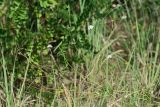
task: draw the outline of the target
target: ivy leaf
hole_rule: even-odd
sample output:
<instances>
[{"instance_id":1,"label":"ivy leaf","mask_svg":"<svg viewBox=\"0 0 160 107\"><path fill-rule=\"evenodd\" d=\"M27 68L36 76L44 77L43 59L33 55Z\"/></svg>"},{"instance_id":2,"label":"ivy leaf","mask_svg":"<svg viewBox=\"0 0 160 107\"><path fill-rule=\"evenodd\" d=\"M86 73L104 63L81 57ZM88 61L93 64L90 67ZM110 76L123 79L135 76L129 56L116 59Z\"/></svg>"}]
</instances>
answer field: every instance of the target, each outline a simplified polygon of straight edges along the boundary
<instances>
[{"instance_id":1,"label":"ivy leaf","mask_svg":"<svg viewBox=\"0 0 160 107\"><path fill-rule=\"evenodd\" d=\"M56 4L57 6L57 2L54 0L47 0L43 1L45 0L40 0L40 6L44 8L51 8L51 9L55 7Z\"/></svg>"},{"instance_id":2,"label":"ivy leaf","mask_svg":"<svg viewBox=\"0 0 160 107\"><path fill-rule=\"evenodd\" d=\"M44 8L47 8L49 6L48 1L46 1L40 0L40 6Z\"/></svg>"}]
</instances>

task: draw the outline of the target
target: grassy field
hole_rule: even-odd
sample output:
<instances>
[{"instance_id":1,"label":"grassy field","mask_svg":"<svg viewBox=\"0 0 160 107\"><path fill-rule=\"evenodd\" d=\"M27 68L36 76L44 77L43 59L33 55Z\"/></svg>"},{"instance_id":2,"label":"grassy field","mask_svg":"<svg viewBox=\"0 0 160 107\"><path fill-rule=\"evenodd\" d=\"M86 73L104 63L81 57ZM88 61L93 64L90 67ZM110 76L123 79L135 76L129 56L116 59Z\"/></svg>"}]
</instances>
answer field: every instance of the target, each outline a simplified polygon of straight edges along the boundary
<instances>
[{"instance_id":1,"label":"grassy field","mask_svg":"<svg viewBox=\"0 0 160 107\"><path fill-rule=\"evenodd\" d=\"M44 38L40 36L49 34L43 31L43 27L41 27L42 31L36 32L37 33L28 32L25 28L24 32L18 32L18 37L14 38L13 47L7 48L9 45L3 44L4 40L2 37L0 59L0 107L77 107L160 107L159 99L160 91L159 93L160 49L160 1L142 0L123 0L126 2L122 3L111 2L110 8L102 8L101 11L107 11L107 15L100 17L92 17L79 24L77 28L75 28L78 33L72 32L68 33L73 36L69 39L70 46L65 41L65 39L57 45L55 51L52 51L52 46L47 46L53 35ZM73 20L69 17L69 21L67 24L72 31L72 21L74 20L76 24L79 17L78 15L73 15ZM85 0L79 0L80 15L85 11ZM30 41L26 51L24 53L21 48L25 49L25 45L23 46L26 40ZM71 6L66 14L72 14ZM59 52L57 56L52 52L57 52L56 49ZM76 39L71 40L74 35L76 35ZM79 29L82 29L83 34L80 33ZM103 4L104 0L101 0L100 4ZM21 39L19 38L22 36L27 38ZM80 37L85 36L85 40ZM88 42L92 47L88 46ZM76 40L80 41L78 44ZM61 30L65 32L65 29ZM37 47L35 49L35 43ZM62 56L59 58L59 54Z\"/></svg>"}]
</instances>

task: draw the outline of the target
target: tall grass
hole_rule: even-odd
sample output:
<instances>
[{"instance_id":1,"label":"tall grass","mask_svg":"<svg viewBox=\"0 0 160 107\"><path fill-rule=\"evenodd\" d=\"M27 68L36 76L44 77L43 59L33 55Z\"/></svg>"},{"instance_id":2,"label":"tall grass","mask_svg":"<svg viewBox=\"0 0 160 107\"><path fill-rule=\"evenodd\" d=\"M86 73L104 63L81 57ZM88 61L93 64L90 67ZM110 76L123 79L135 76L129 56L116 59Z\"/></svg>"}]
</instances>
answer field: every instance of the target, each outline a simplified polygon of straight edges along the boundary
<instances>
[{"instance_id":1,"label":"tall grass","mask_svg":"<svg viewBox=\"0 0 160 107\"><path fill-rule=\"evenodd\" d=\"M5 101L1 101L1 96L0 101L1 105L8 107L28 107L26 106L37 107L124 107L146 107L159 106L158 97L158 92L159 76L160 65L159 64L159 37L156 38L155 36L159 36L159 31L158 27L159 22L152 21L152 17L148 12L143 5L144 2L140 0L138 1L131 1L130 8L126 4L125 9L122 13L118 13L114 14L116 16L110 16L114 18L112 25L113 28L107 29L109 25L106 25L108 19L92 19L92 23L89 23L88 26L92 25L94 27L92 29L88 29L88 33L85 35L94 48L93 53L86 54L84 49L80 49L77 54L83 56L84 63L74 63L70 70L63 71L63 66L58 69L55 69L54 65L50 65L52 69L52 75L54 82L50 92L45 86L40 86L40 91L34 96L30 95L25 91L29 88L26 84L28 71L29 71L32 60L30 56L33 50L31 49L27 59L26 67L24 72L25 74L22 83L18 92L14 90L14 79L16 64L13 64L13 70L12 75L8 76L7 71L8 67L6 61L5 55L2 48L1 53L2 59L1 63L2 67L3 80L2 85L4 88L0 89L0 96L2 91L4 93L4 97ZM43 97L46 91L52 96L49 100L52 102L48 103ZM85 0L80 0L80 8L82 14L85 4ZM121 19L120 16L124 16L122 15L127 15L127 19ZM145 15L144 18L142 14L139 15L138 10L141 11ZM159 7L152 7L154 8L159 9ZM63 75L63 72L68 73ZM96 50L97 54L94 53ZM155 13L159 15L156 11Z\"/></svg>"}]
</instances>

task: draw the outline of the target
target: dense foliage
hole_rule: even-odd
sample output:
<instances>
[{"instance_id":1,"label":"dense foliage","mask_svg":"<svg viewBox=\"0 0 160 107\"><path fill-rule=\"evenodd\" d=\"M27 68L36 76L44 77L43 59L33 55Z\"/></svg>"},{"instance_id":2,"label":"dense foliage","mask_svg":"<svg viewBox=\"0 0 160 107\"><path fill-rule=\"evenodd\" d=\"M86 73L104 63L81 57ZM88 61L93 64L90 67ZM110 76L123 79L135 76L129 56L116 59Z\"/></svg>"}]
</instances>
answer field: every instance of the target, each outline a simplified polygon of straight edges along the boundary
<instances>
[{"instance_id":1,"label":"dense foliage","mask_svg":"<svg viewBox=\"0 0 160 107\"><path fill-rule=\"evenodd\" d=\"M159 83L157 70L159 70L158 60L159 56L159 30L160 0L150 0L92 0L0 0L0 47L1 51L0 58L0 71L0 81L6 81L1 83L0 82L0 87L9 87L5 90L11 89L11 91L5 91L6 99L9 92L11 97L13 93L20 98L17 102L27 96L31 95L31 99L37 99L32 105L38 104L37 97L41 96L42 101L44 105L49 105L60 106L59 102L63 101L66 95L67 106L71 107L72 102L68 90L72 93L74 97L79 95L78 91L82 88L83 92L90 90L93 96L96 96L92 102L96 103L98 101L102 98L99 104L100 106L104 106L108 101L105 102L105 97L112 96L114 93L114 87L118 87L120 83L122 87L126 85L132 88L125 91L127 92L130 90L137 92L127 81L130 81L127 76L131 76L133 78L140 78L139 73L132 76L136 70L143 72L145 68L148 81L153 84L149 87L146 86L146 91L141 93L149 99L142 99L142 103L139 101L142 105L147 101L153 101L148 96L152 96L150 92L151 91L157 90L157 84ZM15 99L14 101L6 100L8 107L13 103L17 103ZM116 81L117 75L121 75L122 77L119 83L114 83ZM83 101L87 99L85 95L80 99L79 107ZM153 74L148 73L147 70L151 70ZM133 103L131 103L132 106L139 106ZM96 92L95 87L99 87ZM134 97L134 93L130 95L128 95ZM77 103L73 101L75 107ZM76 88L81 85L79 90ZM111 58L114 54L115 58ZM120 95L114 95L119 97ZM142 83L142 85L147 83Z\"/></svg>"}]
</instances>

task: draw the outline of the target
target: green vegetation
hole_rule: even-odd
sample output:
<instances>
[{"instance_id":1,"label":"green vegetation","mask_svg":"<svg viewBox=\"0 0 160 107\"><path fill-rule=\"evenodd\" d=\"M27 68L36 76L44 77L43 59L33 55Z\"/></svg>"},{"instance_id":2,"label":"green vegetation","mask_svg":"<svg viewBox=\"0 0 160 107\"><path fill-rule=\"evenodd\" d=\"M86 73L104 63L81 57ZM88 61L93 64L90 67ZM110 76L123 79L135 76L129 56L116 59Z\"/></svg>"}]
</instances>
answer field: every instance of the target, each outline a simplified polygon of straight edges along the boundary
<instances>
[{"instance_id":1,"label":"green vegetation","mask_svg":"<svg viewBox=\"0 0 160 107\"><path fill-rule=\"evenodd\" d=\"M160 106L159 78L160 64L160 12L160 0L0 0L0 107L156 107Z\"/></svg>"}]
</instances>

